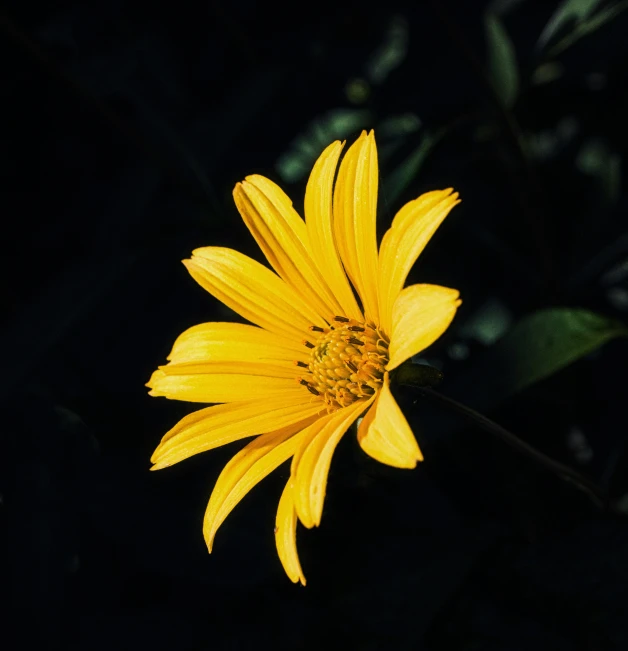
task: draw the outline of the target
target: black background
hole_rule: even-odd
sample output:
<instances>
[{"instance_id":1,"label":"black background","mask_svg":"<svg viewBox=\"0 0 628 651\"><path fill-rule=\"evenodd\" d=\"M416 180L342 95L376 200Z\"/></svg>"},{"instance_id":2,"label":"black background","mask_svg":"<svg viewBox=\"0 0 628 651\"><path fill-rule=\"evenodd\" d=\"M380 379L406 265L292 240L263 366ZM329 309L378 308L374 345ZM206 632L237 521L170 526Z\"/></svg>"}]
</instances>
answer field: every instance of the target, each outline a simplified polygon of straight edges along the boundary
<instances>
[{"instance_id":1,"label":"black background","mask_svg":"<svg viewBox=\"0 0 628 651\"><path fill-rule=\"evenodd\" d=\"M311 123L337 109L363 110L364 126L376 129L383 182L419 143L417 132L391 137L390 116L416 114L426 129L449 131L393 205L382 190L379 227L383 230L404 202L429 189L454 186L464 199L440 229L410 278L459 288L465 301L453 326L427 355L446 372L442 391L479 408L546 453L577 468L609 490L615 502L628 492L625 403L627 342L615 341L508 401L497 404L489 388L498 381L483 364L492 343L474 335L474 316L487 304L499 305L512 320L543 306L564 305L588 308L625 321L625 274L607 275L626 258L626 191L621 172L609 199L604 182L573 164L583 144L593 137L621 158L628 136L628 23L625 13L559 55L563 74L549 85L524 84L513 114L530 141L553 133L551 154L524 160L483 77L485 2L312 3L300 6L259 3L37 2L4 2L0 47L2 102L2 285L7 314L3 328L1 475L2 581L10 600L3 648L116 649L354 648L363 649L628 649L628 524L621 514L602 513L580 492L476 429L421 402L408 389L396 392L427 458L413 473L387 468L367 458L348 435L334 456L321 528L297 533L308 587L292 586L277 560L272 532L277 501L289 470L283 468L257 486L221 527L210 557L200 532L204 508L219 471L241 444L213 451L158 473L149 473L149 456L165 431L196 406L148 397L144 384L182 329L199 322L237 318L195 284L180 263L196 246L227 245L261 259L231 200L232 185L249 173L262 173L282 184L300 210L306 177L286 181L277 165ZM538 65L534 44L558 3L523 0L502 15L526 80ZM353 78L368 79L369 64L396 30L406 34L405 55L357 106L346 94ZM321 134L311 159L336 135Z\"/></svg>"}]
</instances>

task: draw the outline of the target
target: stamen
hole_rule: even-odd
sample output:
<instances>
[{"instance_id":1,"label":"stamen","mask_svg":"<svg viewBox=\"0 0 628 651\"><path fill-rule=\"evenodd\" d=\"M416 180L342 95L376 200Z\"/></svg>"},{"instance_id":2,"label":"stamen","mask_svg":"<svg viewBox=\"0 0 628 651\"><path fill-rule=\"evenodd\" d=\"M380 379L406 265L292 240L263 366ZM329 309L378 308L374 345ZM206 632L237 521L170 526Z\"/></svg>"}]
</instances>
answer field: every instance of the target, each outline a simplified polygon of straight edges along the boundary
<instances>
[{"instance_id":1,"label":"stamen","mask_svg":"<svg viewBox=\"0 0 628 651\"><path fill-rule=\"evenodd\" d=\"M324 403L329 413L367 399L377 393L381 387L388 359L388 339L373 322L362 322L342 316L334 316L330 324L323 327L313 325L308 328L313 333L312 341L303 340L303 345L310 349L308 363L299 360L293 361L296 367L306 369L304 377L297 377L296 381Z\"/></svg>"}]
</instances>

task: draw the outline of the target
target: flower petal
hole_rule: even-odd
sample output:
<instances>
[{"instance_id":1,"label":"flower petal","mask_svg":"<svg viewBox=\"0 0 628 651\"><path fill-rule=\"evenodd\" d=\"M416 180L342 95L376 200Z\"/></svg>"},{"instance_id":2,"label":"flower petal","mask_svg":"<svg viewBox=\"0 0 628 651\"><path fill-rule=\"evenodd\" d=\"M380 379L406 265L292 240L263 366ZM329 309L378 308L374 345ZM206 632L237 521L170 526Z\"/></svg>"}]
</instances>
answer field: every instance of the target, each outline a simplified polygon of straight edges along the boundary
<instances>
[{"instance_id":1,"label":"flower petal","mask_svg":"<svg viewBox=\"0 0 628 651\"><path fill-rule=\"evenodd\" d=\"M374 396L368 400L356 402L316 421L304 433L303 443L293 460L291 474L294 478L294 496L295 506L300 520L308 528L320 525L326 489L327 478L333 454L338 443L350 425L373 402Z\"/></svg>"},{"instance_id":2,"label":"flower petal","mask_svg":"<svg viewBox=\"0 0 628 651\"><path fill-rule=\"evenodd\" d=\"M368 136L365 131L348 150L341 163L335 188L333 209L336 240L345 268L362 301L367 319L378 323L378 258L376 232L376 218L378 183L378 174L377 151L372 130Z\"/></svg>"},{"instance_id":3,"label":"flower petal","mask_svg":"<svg viewBox=\"0 0 628 651\"><path fill-rule=\"evenodd\" d=\"M161 367L153 373L147 386L151 388L150 395L191 402L212 403L228 402L267 397L294 390L296 386L294 367L288 364L281 366L261 363L223 362L192 362L179 364L169 364Z\"/></svg>"},{"instance_id":4,"label":"flower petal","mask_svg":"<svg viewBox=\"0 0 628 651\"><path fill-rule=\"evenodd\" d=\"M233 194L236 205L244 221L271 265L280 277L295 290L322 316L329 322L342 309L324 280L309 253L309 239L304 223L293 208L289 199L278 186L268 179L257 175L247 176L245 181L236 185Z\"/></svg>"},{"instance_id":5,"label":"flower petal","mask_svg":"<svg viewBox=\"0 0 628 651\"><path fill-rule=\"evenodd\" d=\"M151 469L156 470L172 465L192 456L221 446L240 439L280 429L314 416L324 410L322 403L311 400L303 393L277 396L269 398L216 405L197 411L185 417L163 437L160 444L152 455L151 460L154 465Z\"/></svg>"},{"instance_id":6,"label":"flower petal","mask_svg":"<svg viewBox=\"0 0 628 651\"><path fill-rule=\"evenodd\" d=\"M291 457L298 448L303 438L303 429L311 422L311 418L307 421L303 421L257 437L235 455L224 468L217 481L209 501L204 519L203 532L210 553L215 535L219 527L233 509L256 484Z\"/></svg>"},{"instance_id":7,"label":"flower petal","mask_svg":"<svg viewBox=\"0 0 628 651\"><path fill-rule=\"evenodd\" d=\"M302 345L258 327L244 324L212 322L193 326L182 333L176 340L168 359L173 364L197 361L251 361L288 362L309 357L309 351Z\"/></svg>"},{"instance_id":8,"label":"flower petal","mask_svg":"<svg viewBox=\"0 0 628 651\"><path fill-rule=\"evenodd\" d=\"M296 544L296 538L297 516L293 496L293 483L292 476L284 488L280 499L276 518L275 533L275 538L278 554L283 567L290 580L295 583L300 582L305 586L306 582L299 560Z\"/></svg>"},{"instance_id":9,"label":"flower petal","mask_svg":"<svg viewBox=\"0 0 628 651\"><path fill-rule=\"evenodd\" d=\"M389 384L389 374L385 373L383 386L379 393L376 401L362 420L358 429L358 442L364 451L379 462L399 468L415 468L417 461L422 461L423 457L412 431L390 391Z\"/></svg>"},{"instance_id":10,"label":"flower petal","mask_svg":"<svg viewBox=\"0 0 628 651\"><path fill-rule=\"evenodd\" d=\"M219 300L248 320L278 335L299 341L310 325L326 326L325 322L298 294L273 272L259 263L235 250L218 247L206 247L194 250L192 260L185 260L184 263L196 281Z\"/></svg>"},{"instance_id":11,"label":"flower petal","mask_svg":"<svg viewBox=\"0 0 628 651\"><path fill-rule=\"evenodd\" d=\"M386 370L391 371L409 358L425 349L443 334L450 324L455 315L457 307L461 304L457 290L436 285L418 284L407 287L400 292L393 308L393 317L392 332L389 351L390 357Z\"/></svg>"},{"instance_id":12,"label":"flower petal","mask_svg":"<svg viewBox=\"0 0 628 651\"><path fill-rule=\"evenodd\" d=\"M405 283L408 273L436 230L454 206L459 203L458 194L449 189L426 193L402 207L393 220L391 227L385 234L381 243L379 254L380 285L379 289L380 325L386 333L390 334L392 326L392 308Z\"/></svg>"},{"instance_id":13,"label":"flower petal","mask_svg":"<svg viewBox=\"0 0 628 651\"><path fill-rule=\"evenodd\" d=\"M326 148L315 163L309 178L305 195L305 215L312 256L328 284L334 292L342 308L337 314L363 321L363 315L358 305L340 260L334 235L332 206L333 184L337 164L343 145L337 140Z\"/></svg>"}]
</instances>

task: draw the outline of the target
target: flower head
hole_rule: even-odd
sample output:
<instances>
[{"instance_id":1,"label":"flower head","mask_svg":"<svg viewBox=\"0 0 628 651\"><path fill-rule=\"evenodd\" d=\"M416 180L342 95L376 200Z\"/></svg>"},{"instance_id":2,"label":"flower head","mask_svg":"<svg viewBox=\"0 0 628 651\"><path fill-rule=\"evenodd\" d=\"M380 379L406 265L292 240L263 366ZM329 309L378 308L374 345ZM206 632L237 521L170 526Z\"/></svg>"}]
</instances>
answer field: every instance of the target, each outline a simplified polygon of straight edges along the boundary
<instances>
[{"instance_id":1,"label":"flower head","mask_svg":"<svg viewBox=\"0 0 628 651\"><path fill-rule=\"evenodd\" d=\"M451 189L425 193L399 210L378 249L376 237L378 178L377 152L373 133L363 133L346 153L335 176L343 144L336 141L326 148L314 165L305 194L305 222L297 213L285 193L269 179L254 174L235 186L234 197L238 210L275 272L235 250L216 247L199 248L184 263L198 284L254 325L231 323L205 323L186 330L175 342L167 364L154 372L148 384L151 395L202 403L219 403L188 415L165 435L152 457L153 469L164 468L196 454L244 438L255 437L225 466L212 492L204 520L204 535L210 552L217 529L240 500L263 478L291 457L290 476L279 502L275 530L277 551L289 579L306 584L296 550L297 519L309 529L320 524L331 458L338 443L352 423L362 415L357 437L362 450L380 462L402 468L414 468L423 457L410 428L389 389L389 373L432 343L447 329L460 303L457 290L422 283L403 288L409 271L440 223L459 200Z\"/></svg>"}]
</instances>

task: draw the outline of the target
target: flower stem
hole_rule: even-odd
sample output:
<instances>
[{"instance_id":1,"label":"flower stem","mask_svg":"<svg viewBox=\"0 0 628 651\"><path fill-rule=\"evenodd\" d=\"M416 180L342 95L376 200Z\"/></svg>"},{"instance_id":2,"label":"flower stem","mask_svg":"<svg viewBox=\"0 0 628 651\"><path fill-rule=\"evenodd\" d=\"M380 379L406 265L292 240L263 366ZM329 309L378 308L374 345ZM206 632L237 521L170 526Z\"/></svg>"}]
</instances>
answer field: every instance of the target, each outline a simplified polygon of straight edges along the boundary
<instances>
[{"instance_id":1,"label":"flower stem","mask_svg":"<svg viewBox=\"0 0 628 651\"><path fill-rule=\"evenodd\" d=\"M522 454L533 460L565 481L569 482L587 494L598 507L604 510L609 510L610 506L608 496L604 490L595 483L571 468L549 457L490 419L476 411L427 387L419 387L414 385L415 389L425 398L461 415L468 420L472 421L483 429L497 437Z\"/></svg>"}]
</instances>

